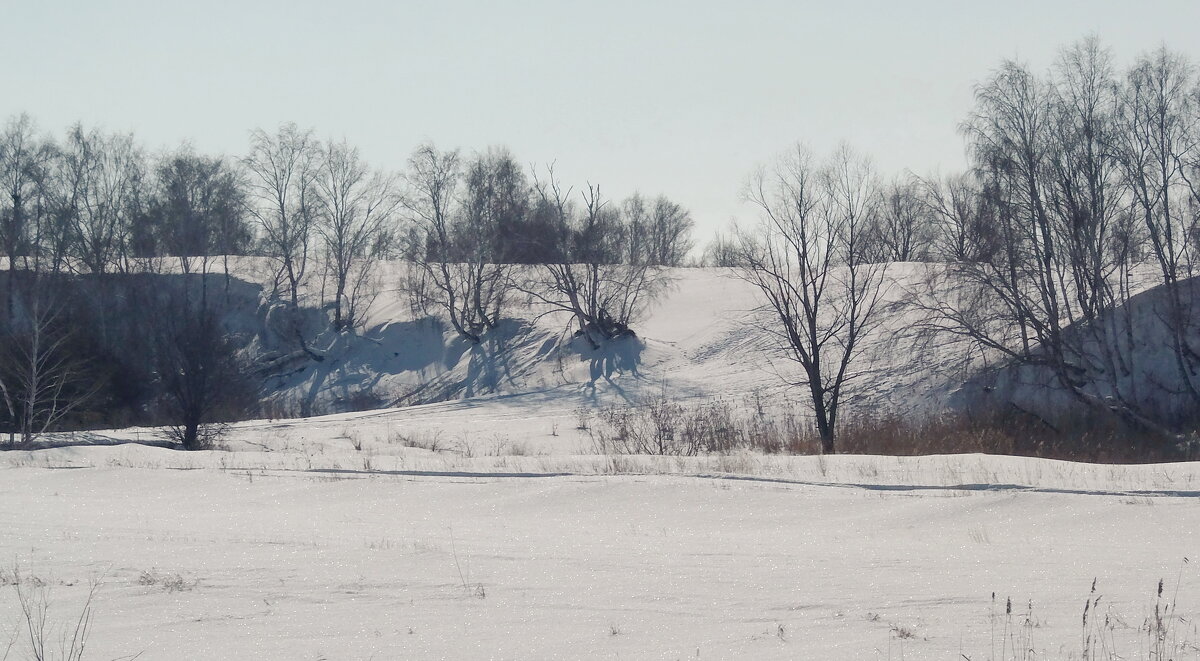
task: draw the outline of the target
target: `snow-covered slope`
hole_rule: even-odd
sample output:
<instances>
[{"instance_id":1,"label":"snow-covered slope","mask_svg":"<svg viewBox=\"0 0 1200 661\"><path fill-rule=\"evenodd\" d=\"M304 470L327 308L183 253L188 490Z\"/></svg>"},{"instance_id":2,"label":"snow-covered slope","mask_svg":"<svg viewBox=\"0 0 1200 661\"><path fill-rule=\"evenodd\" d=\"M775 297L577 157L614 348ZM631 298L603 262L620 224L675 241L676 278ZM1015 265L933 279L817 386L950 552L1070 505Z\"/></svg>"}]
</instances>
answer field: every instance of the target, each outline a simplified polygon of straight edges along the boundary
<instances>
[{"instance_id":1,"label":"snow-covered slope","mask_svg":"<svg viewBox=\"0 0 1200 661\"><path fill-rule=\"evenodd\" d=\"M327 358L323 362L302 361L267 382L273 410L284 416L429 402L484 395L557 392L580 401L636 401L665 391L677 399L716 397L741 399L756 393L766 401L777 401L799 378L798 367L786 358L771 330L776 323L758 308L756 291L729 269L672 269L670 289L632 327L640 338L595 351L573 339L568 316L548 313L517 295L508 311L511 319L480 346L471 346L438 320L415 316L398 286L405 264L387 263L380 280L386 287L373 303L360 336L320 334L311 345ZM899 305L932 267L922 264L896 264L888 268L882 324L867 340L856 369L863 374L855 384L853 401L876 411L903 413L942 405L955 379L929 367L947 362L915 352L916 339L910 332L913 316ZM252 260L241 260L240 272L254 275ZM945 353L959 350L945 342L937 348Z\"/></svg>"}]
</instances>

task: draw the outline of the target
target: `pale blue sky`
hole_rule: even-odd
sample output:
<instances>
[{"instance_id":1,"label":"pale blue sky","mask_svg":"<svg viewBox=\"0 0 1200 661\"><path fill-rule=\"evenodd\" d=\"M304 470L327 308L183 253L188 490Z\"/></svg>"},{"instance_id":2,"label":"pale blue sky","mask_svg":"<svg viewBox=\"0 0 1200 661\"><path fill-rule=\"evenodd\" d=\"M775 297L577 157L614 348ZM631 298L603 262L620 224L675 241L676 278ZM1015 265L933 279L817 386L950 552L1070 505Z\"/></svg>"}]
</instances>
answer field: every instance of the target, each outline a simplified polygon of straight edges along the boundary
<instances>
[{"instance_id":1,"label":"pale blue sky","mask_svg":"<svg viewBox=\"0 0 1200 661\"><path fill-rule=\"evenodd\" d=\"M347 137L375 164L398 169L420 140L470 150L503 143L525 162L557 161L560 174L572 183L597 182L611 196L622 197L635 189L666 194L689 207L706 235L733 215L748 217L737 196L749 171L798 139L825 150L843 139L873 156L881 171L955 169L963 165L962 141L955 129L972 103L972 87L1005 57L1018 57L1044 70L1057 49L1089 33L1097 33L1123 63L1163 42L1198 59L1199 1L1116 2L918 0L814 2L387 2L380 0L203 2L0 0L0 117L26 110L56 135L75 120L133 132L152 150L190 140L200 151L238 155L246 148L249 129L294 121L326 137Z\"/></svg>"}]
</instances>

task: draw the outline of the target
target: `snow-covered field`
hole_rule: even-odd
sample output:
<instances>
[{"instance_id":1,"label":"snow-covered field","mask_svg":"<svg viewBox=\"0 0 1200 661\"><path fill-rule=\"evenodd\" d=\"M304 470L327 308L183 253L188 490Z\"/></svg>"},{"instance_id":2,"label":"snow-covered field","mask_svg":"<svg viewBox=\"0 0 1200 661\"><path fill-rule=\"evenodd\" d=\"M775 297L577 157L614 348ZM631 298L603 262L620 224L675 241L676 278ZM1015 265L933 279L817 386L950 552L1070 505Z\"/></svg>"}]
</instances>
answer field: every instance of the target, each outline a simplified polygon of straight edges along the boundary
<instances>
[{"instance_id":1,"label":"snow-covered field","mask_svg":"<svg viewBox=\"0 0 1200 661\"><path fill-rule=\"evenodd\" d=\"M328 402L366 386L395 391L423 382L465 385L476 397L410 407L300 419L250 421L233 425L220 451L186 453L145 444L163 439L160 429L124 429L58 437L42 450L0 452L0 658L25 659L28 639L14 581L49 599L50 646L74 624L92 581L98 581L85 659L204 659L1041 659L1096 658L1150 659L1154 641L1144 627L1173 603L1161 626L1174 659L1199 658L1200 464L1113 466L979 455L909 457L728 454L692 458L601 454L581 425L580 411L664 393L674 399L777 397L786 367L765 353L766 339L749 319L746 286L715 270L693 270L638 328L644 346L634 362L565 352L561 321L545 317L512 343L502 378L481 388L479 356L414 324L399 297L381 296L363 341L329 338L326 362L280 379L284 392ZM906 318L897 315L868 346L882 377L867 379L859 405L916 410L947 400L956 381L930 367L955 367L953 344L939 345L942 359L928 360L903 347ZM905 266L895 274L895 299L921 267Z\"/></svg>"},{"instance_id":2,"label":"snow-covered field","mask_svg":"<svg viewBox=\"0 0 1200 661\"><path fill-rule=\"evenodd\" d=\"M1094 578L1108 644L1124 658L1147 658L1148 636L1138 630L1154 612L1157 581L1166 578L1164 598L1179 603L1172 633L1186 658L1196 658L1199 572L1191 561L1200 542L1200 465L1103 466L981 455L896 458L863 456L790 457L751 455L685 459L586 455L565 411L554 437L549 418L520 419L510 397L299 421L244 423L232 432L229 452L188 453L130 443L0 454L0 555L49 587L51 623L74 621L90 580L99 579L87 658L194 659L622 658L637 659L1079 658L1084 632L1080 617ZM384 429L443 427L449 440L508 417L529 446L482 443L467 457L461 446L432 450L388 442ZM19 634L22 621L14 588L0 592L0 625ZM1013 653L1013 644L1029 636L1035 658Z\"/></svg>"}]
</instances>

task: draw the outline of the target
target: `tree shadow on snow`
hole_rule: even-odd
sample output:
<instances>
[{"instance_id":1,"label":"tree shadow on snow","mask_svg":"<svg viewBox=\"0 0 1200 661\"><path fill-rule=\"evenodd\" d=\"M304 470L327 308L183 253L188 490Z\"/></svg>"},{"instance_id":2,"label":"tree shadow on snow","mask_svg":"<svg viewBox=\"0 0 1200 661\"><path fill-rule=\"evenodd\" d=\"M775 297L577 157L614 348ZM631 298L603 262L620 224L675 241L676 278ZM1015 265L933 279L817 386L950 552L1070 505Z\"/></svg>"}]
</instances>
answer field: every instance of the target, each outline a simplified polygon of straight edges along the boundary
<instances>
[{"instance_id":1,"label":"tree shadow on snow","mask_svg":"<svg viewBox=\"0 0 1200 661\"><path fill-rule=\"evenodd\" d=\"M618 375L628 374L640 380L641 376L638 369L645 346L643 342L633 334L603 341L598 347L594 347L584 338L579 336L573 337L567 346L580 356L581 360L588 362L589 372L589 380L586 386L588 394L595 400L597 383L603 381L621 397L627 401L631 398L624 388L613 378Z\"/></svg>"},{"instance_id":2,"label":"tree shadow on snow","mask_svg":"<svg viewBox=\"0 0 1200 661\"><path fill-rule=\"evenodd\" d=\"M384 377L409 372L439 371L456 360L453 348L443 345L444 324L432 317L410 321L386 323L359 336L351 333L325 334L314 342L326 358L322 362L309 364L302 378L307 385L299 403L302 417L307 417L315 413L323 393L331 393L333 402L340 402L351 410L379 407L383 401L365 401Z\"/></svg>"},{"instance_id":3,"label":"tree shadow on snow","mask_svg":"<svg viewBox=\"0 0 1200 661\"><path fill-rule=\"evenodd\" d=\"M521 339L529 329L518 320L506 319L500 321L496 328L489 331L480 343L467 343L464 353L468 354L467 374L461 383L463 396L467 397L494 392L504 383L513 381L513 356L512 345Z\"/></svg>"}]
</instances>

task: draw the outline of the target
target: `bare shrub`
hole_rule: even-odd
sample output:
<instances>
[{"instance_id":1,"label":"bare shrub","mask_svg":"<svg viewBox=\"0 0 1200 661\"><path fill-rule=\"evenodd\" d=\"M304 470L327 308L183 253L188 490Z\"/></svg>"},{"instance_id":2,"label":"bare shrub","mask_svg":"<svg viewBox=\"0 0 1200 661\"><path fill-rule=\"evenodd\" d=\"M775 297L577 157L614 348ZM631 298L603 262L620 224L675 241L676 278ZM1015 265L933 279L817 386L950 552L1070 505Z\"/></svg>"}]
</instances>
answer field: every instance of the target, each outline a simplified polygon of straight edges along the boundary
<instances>
[{"instance_id":1,"label":"bare shrub","mask_svg":"<svg viewBox=\"0 0 1200 661\"><path fill-rule=\"evenodd\" d=\"M487 456L533 456L542 454L526 442L511 441L506 435L496 434L491 437L489 446L486 452Z\"/></svg>"},{"instance_id":2,"label":"bare shrub","mask_svg":"<svg viewBox=\"0 0 1200 661\"><path fill-rule=\"evenodd\" d=\"M50 618L50 591L48 583L35 576L23 574L19 566L14 566L11 575L11 584L15 590L20 607L25 636L31 658L37 661L59 660L64 661L80 661L83 657L92 622L94 597L100 586L100 579L92 580L84 603L74 622L52 622Z\"/></svg>"},{"instance_id":3,"label":"bare shrub","mask_svg":"<svg viewBox=\"0 0 1200 661\"><path fill-rule=\"evenodd\" d=\"M842 426L843 452L858 454L913 455L972 453L1015 454L1016 446L1013 434L996 425L971 422L965 419L951 416L926 418L915 422L898 417L888 416L876 418L862 418L851 420Z\"/></svg>"},{"instance_id":4,"label":"bare shrub","mask_svg":"<svg viewBox=\"0 0 1200 661\"><path fill-rule=\"evenodd\" d=\"M1023 456L1100 463L1136 463L1178 459L1181 451L1174 448L1164 448L1156 434L1139 435L1110 418L1076 417L1051 426L1041 419L1018 410L978 416L950 415L912 419L896 416L851 419L842 425L839 432L843 441L842 452L860 454L917 455L977 453Z\"/></svg>"},{"instance_id":5,"label":"bare shrub","mask_svg":"<svg viewBox=\"0 0 1200 661\"><path fill-rule=\"evenodd\" d=\"M141 572L138 581L139 586L155 587L167 592L178 592L192 590L199 582L195 580L188 582L180 573L162 572L155 568Z\"/></svg>"},{"instance_id":6,"label":"bare shrub","mask_svg":"<svg viewBox=\"0 0 1200 661\"><path fill-rule=\"evenodd\" d=\"M590 428L593 415L592 409L586 406L581 406L573 410L577 420L576 429L585 431Z\"/></svg>"},{"instance_id":7,"label":"bare shrub","mask_svg":"<svg viewBox=\"0 0 1200 661\"><path fill-rule=\"evenodd\" d=\"M409 447L424 449L436 453L447 449L447 445L442 436L441 430L432 432L422 431L407 433L397 431L392 433L389 439L390 442Z\"/></svg>"}]
</instances>

